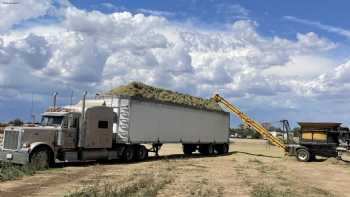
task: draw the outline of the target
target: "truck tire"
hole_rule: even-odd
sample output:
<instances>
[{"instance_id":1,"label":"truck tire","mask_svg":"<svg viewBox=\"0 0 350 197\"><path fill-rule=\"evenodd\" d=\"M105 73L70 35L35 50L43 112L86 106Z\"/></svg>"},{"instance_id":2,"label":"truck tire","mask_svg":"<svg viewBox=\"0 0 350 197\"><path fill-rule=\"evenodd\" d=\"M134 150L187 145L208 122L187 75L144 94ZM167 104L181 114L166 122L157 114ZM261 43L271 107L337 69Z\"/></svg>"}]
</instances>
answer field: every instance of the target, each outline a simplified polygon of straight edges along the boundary
<instances>
[{"instance_id":1,"label":"truck tire","mask_svg":"<svg viewBox=\"0 0 350 197\"><path fill-rule=\"evenodd\" d=\"M310 160L311 156L310 152L306 149L304 148L300 148L302 149L298 149L296 153L296 158L297 156L298 161L305 162L311 161Z\"/></svg>"},{"instance_id":2,"label":"truck tire","mask_svg":"<svg viewBox=\"0 0 350 197\"><path fill-rule=\"evenodd\" d=\"M42 147L33 151L30 156L30 164L34 169L39 170L46 169L50 167L50 161L51 161L50 157L50 153L48 149L44 147Z\"/></svg>"},{"instance_id":3,"label":"truck tire","mask_svg":"<svg viewBox=\"0 0 350 197\"><path fill-rule=\"evenodd\" d=\"M227 154L228 152L228 147L229 149L228 144L217 144L216 146L215 144L215 149L218 155L219 154Z\"/></svg>"},{"instance_id":4,"label":"truck tire","mask_svg":"<svg viewBox=\"0 0 350 197\"><path fill-rule=\"evenodd\" d=\"M148 151L144 145L140 145L137 147L136 154L136 158L138 161L142 161L147 159L148 157Z\"/></svg>"},{"instance_id":5,"label":"truck tire","mask_svg":"<svg viewBox=\"0 0 350 197\"><path fill-rule=\"evenodd\" d=\"M130 162L134 161L135 157L135 148L132 146L127 146L124 151L123 154L123 160L126 162Z\"/></svg>"},{"instance_id":6,"label":"truck tire","mask_svg":"<svg viewBox=\"0 0 350 197\"><path fill-rule=\"evenodd\" d=\"M215 149L213 144L209 144L208 147L208 154L211 155L215 154Z\"/></svg>"},{"instance_id":7,"label":"truck tire","mask_svg":"<svg viewBox=\"0 0 350 197\"><path fill-rule=\"evenodd\" d=\"M199 152L204 155L207 155L208 153L207 145L202 144L200 145L199 146Z\"/></svg>"},{"instance_id":8,"label":"truck tire","mask_svg":"<svg viewBox=\"0 0 350 197\"><path fill-rule=\"evenodd\" d=\"M214 145L212 144L202 144L204 145L200 145L199 148L199 152L202 154L207 155L211 155L215 153Z\"/></svg>"},{"instance_id":9,"label":"truck tire","mask_svg":"<svg viewBox=\"0 0 350 197\"><path fill-rule=\"evenodd\" d=\"M310 158L309 161L315 161L316 159L316 155L314 154L310 154Z\"/></svg>"},{"instance_id":10,"label":"truck tire","mask_svg":"<svg viewBox=\"0 0 350 197\"><path fill-rule=\"evenodd\" d=\"M225 143L227 144L224 144L224 152L223 150L224 154L230 153L229 152L229 144Z\"/></svg>"},{"instance_id":11,"label":"truck tire","mask_svg":"<svg viewBox=\"0 0 350 197\"><path fill-rule=\"evenodd\" d=\"M194 146L191 144L183 144L183 151L185 155L192 155L192 154L194 151Z\"/></svg>"}]
</instances>

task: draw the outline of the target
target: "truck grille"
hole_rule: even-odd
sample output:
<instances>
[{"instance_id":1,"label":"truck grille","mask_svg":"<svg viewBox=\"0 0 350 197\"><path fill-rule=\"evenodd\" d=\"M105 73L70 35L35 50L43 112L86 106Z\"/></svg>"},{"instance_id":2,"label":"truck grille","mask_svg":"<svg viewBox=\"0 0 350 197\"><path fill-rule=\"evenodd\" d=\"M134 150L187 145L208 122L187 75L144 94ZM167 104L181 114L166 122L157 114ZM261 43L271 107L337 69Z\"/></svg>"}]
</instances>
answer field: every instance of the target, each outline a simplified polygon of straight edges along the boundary
<instances>
[{"instance_id":1,"label":"truck grille","mask_svg":"<svg viewBox=\"0 0 350 197\"><path fill-rule=\"evenodd\" d=\"M11 149L16 150L18 146L18 143L19 131L12 130L10 131L5 131L4 139L4 143L3 145L4 149Z\"/></svg>"}]
</instances>

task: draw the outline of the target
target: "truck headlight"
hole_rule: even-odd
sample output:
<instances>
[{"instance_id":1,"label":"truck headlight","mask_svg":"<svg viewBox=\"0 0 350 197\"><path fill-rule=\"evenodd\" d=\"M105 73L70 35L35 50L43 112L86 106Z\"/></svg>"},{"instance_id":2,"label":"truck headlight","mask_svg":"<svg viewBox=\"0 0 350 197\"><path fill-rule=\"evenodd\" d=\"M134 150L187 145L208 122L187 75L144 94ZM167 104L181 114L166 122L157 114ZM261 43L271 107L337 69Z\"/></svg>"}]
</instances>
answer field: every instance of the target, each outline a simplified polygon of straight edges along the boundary
<instances>
[{"instance_id":1,"label":"truck headlight","mask_svg":"<svg viewBox=\"0 0 350 197\"><path fill-rule=\"evenodd\" d=\"M23 143L22 146L22 148L29 148L30 146L30 144L28 143Z\"/></svg>"}]
</instances>

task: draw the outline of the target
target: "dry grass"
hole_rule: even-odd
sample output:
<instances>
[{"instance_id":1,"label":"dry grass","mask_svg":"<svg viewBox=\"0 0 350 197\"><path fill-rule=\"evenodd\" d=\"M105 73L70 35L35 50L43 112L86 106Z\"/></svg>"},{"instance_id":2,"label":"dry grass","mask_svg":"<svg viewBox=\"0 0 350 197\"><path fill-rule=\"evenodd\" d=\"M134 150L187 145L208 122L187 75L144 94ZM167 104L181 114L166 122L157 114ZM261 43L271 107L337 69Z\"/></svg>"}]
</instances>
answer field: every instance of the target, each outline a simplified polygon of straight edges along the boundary
<instances>
[{"instance_id":1,"label":"dry grass","mask_svg":"<svg viewBox=\"0 0 350 197\"><path fill-rule=\"evenodd\" d=\"M160 152L161 158L156 159L151 157L149 161L130 164L118 163L99 165L67 166L58 171L45 171L38 173L34 176L26 176L23 180L9 181L0 184L0 190L0 196L22 195L43 196L77 196L157 196L161 197L172 196L217 196L274 197L278 196L293 197L320 197L347 196L350 192L348 185L350 181L350 170L348 162L336 163L331 160L320 162L303 163L299 162L293 157L284 157L283 152L273 146L267 146L262 140L238 140L231 146L231 154L221 156L203 157L199 155L187 157L182 154L181 145L164 145Z\"/></svg>"},{"instance_id":2,"label":"dry grass","mask_svg":"<svg viewBox=\"0 0 350 197\"><path fill-rule=\"evenodd\" d=\"M133 182L126 185L118 183L107 182L103 183L95 182L92 184L83 186L75 191L71 192L64 196L69 197L83 197L87 196L92 197L131 197L138 196L143 197L141 196L153 197L157 196L158 193L163 187L171 182L171 179L167 178L163 178L155 177L152 175L148 175L138 180Z\"/></svg>"}]
</instances>

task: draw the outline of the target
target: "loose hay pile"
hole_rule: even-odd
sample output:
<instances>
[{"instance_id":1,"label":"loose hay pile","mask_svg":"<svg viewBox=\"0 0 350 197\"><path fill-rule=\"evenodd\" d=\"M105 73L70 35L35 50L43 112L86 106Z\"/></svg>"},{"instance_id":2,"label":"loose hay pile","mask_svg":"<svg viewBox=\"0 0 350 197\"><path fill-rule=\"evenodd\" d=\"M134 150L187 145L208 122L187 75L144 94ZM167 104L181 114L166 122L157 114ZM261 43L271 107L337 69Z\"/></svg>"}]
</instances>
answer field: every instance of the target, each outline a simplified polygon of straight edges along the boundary
<instances>
[{"instance_id":1,"label":"loose hay pile","mask_svg":"<svg viewBox=\"0 0 350 197\"><path fill-rule=\"evenodd\" d=\"M153 87L139 82L134 82L111 90L108 94L115 95L125 95L140 99L154 100L156 101L170 103L202 109L217 111L223 111L219 105L215 101L211 99L205 99L181 93L160 88Z\"/></svg>"}]
</instances>

